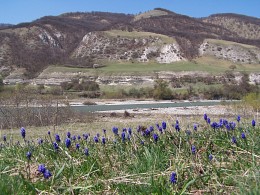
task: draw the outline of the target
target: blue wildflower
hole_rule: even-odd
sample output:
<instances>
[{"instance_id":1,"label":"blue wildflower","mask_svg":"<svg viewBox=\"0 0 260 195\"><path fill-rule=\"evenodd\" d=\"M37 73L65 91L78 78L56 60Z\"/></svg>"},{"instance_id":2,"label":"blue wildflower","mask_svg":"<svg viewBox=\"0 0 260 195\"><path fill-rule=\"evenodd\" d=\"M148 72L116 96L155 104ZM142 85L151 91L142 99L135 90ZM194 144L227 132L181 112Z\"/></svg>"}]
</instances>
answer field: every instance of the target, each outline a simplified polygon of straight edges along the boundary
<instances>
[{"instance_id":1,"label":"blue wildflower","mask_svg":"<svg viewBox=\"0 0 260 195\"><path fill-rule=\"evenodd\" d=\"M38 141L38 143L39 145L43 143L43 139L40 138Z\"/></svg>"},{"instance_id":2,"label":"blue wildflower","mask_svg":"<svg viewBox=\"0 0 260 195\"><path fill-rule=\"evenodd\" d=\"M234 122L230 122L229 124L231 129L234 130L236 126L236 123Z\"/></svg>"},{"instance_id":3,"label":"blue wildflower","mask_svg":"<svg viewBox=\"0 0 260 195\"><path fill-rule=\"evenodd\" d=\"M246 138L246 136L244 132L241 133L241 138L244 139Z\"/></svg>"},{"instance_id":4,"label":"blue wildflower","mask_svg":"<svg viewBox=\"0 0 260 195\"><path fill-rule=\"evenodd\" d=\"M68 138L66 138L65 143L65 144L68 149L71 145L71 140Z\"/></svg>"},{"instance_id":5,"label":"blue wildflower","mask_svg":"<svg viewBox=\"0 0 260 195\"><path fill-rule=\"evenodd\" d=\"M48 131L48 135L50 135L50 131Z\"/></svg>"},{"instance_id":6,"label":"blue wildflower","mask_svg":"<svg viewBox=\"0 0 260 195\"><path fill-rule=\"evenodd\" d=\"M59 148L57 143L55 141L53 144L54 149L57 151L58 149Z\"/></svg>"},{"instance_id":7,"label":"blue wildflower","mask_svg":"<svg viewBox=\"0 0 260 195\"><path fill-rule=\"evenodd\" d=\"M151 130L147 129L144 131L144 136L148 136L146 137L150 136L150 131Z\"/></svg>"},{"instance_id":8,"label":"blue wildflower","mask_svg":"<svg viewBox=\"0 0 260 195\"><path fill-rule=\"evenodd\" d=\"M125 128L123 128L122 131L125 132L128 130Z\"/></svg>"},{"instance_id":9,"label":"blue wildflower","mask_svg":"<svg viewBox=\"0 0 260 195\"><path fill-rule=\"evenodd\" d=\"M106 142L106 138L104 137L102 137L102 144L105 144Z\"/></svg>"},{"instance_id":10,"label":"blue wildflower","mask_svg":"<svg viewBox=\"0 0 260 195\"><path fill-rule=\"evenodd\" d=\"M57 134L56 133L55 138L56 142L61 142L60 136Z\"/></svg>"},{"instance_id":11,"label":"blue wildflower","mask_svg":"<svg viewBox=\"0 0 260 195\"><path fill-rule=\"evenodd\" d=\"M3 141L6 142L7 138L6 139L6 135L3 136Z\"/></svg>"},{"instance_id":12,"label":"blue wildflower","mask_svg":"<svg viewBox=\"0 0 260 195\"><path fill-rule=\"evenodd\" d=\"M115 135L118 135L118 128L117 127L113 127L112 130Z\"/></svg>"},{"instance_id":13,"label":"blue wildflower","mask_svg":"<svg viewBox=\"0 0 260 195\"><path fill-rule=\"evenodd\" d=\"M232 143L236 144L237 142L236 138L237 137L233 136L231 142L232 140Z\"/></svg>"},{"instance_id":14,"label":"blue wildflower","mask_svg":"<svg viewBox=\"0 0 260 195\"><path fill-rule=\"evenodd\" d=\"M140 145L144 145L144 141L142 139L140 143L142 144Z\"/></svg>"},{"instance_id":15,"label":"blue wildflower","mask_svg":"<svg viewBox=\"0 0 260 195\"><path fill-rule=\"evenodd\" d=\"M50 171L46 169L44 173L43 174L45 179L47 179L52 176L51 172Z\"/></svg>"},{"instance_id":16,"label":"blue wildflower","mask_svg":"<svg viewBox=\"0 0 260 195\"><path fill-rule=\"evenodd\" d=\"M157 123L156 122L156 126L159 130L160 125Z\"/></svg>"},{"instance_id":17,"label":"blue wildflower","mask_svg":"<svg viewBox=\"0 0 260 195\"><path fill-rule=\"evenodd\" d=\"M26 153L26 156L28 160L31 160L32 153L30 151Z\"/></svg>"},{"instance_id":18,"label":"blue wildflower","mask_svg":"<svg viewBox=\"0 0 260 195\"><path fill-rule=\"evenodd\" d=\"M128 133L131 137L132 133L132 129L130 128L128 128Z\"/></svg>"},{"instance_id":19,"label":"blue wildflower","mask_svg":"<svg viewBox=\"0 0 260 195\"><path fill-rule=\"evenodd\" d=\"M72 138L73 142L74 141L76 140L76 136L75 134Z\"/></svg>"},{"instance_id":20,"label":"blue wildflower","mask_svg":"<svg viewBox=\"0 0 260 195\"><path fill-rule=\"evenodd\" d=\"M252 121L252 126L255 127L256 123L254 119Z\"/></svg>"},{"instance_id":21,"label":"blue wildflower","mask_svg":"<svg viewBox=\"0 0 260 195\"><path fill-rule=\"evenodd\" d=\"M88 134L83 134L84 141L85 140L89 139L88 138Z\"/></svg>"},{"instance_id":22,"label":"blue wildflower","mask_svg":"<svg viewBox=\"0 0 260 195\"><path fill-rule=\"evenodd\" d=\"M237 117L237 122L240 122L241 118L239 114Z\"/></svg>"},{"instance_id":23,"label":"blue wildflower","mask_svg":"<svg viewBox=\"0 0 260 195\"><path fill-rule=\"evenodd\" d=\"M26 131L24 127L22 127L20 131L21 133L21 135L24 139L26 135Z\"/></svg>"},{"instance_id":24,"label":"blue wildflower","mask_svg":"<svg viewBox=\"0 0 260 195\"><path fill-rule=\"evenodd\" d=\"M167 129L166 128L166 122L164 121L163 120L162 125L163 130Z\"/></svg>"},{"instance_id":25,"label":"blue wildflower","mask_svg":"<svg viewBox=\"0 0 260 195\"><path fill-rule=\"evenodd\" d=\"M124 131L123 131L121 135L122 140L124 143L126 135Z\"/></svg>"},{"instance_id":26,"label":"blue wildflower","mask_svg":"<svg viewBox=\"0 0 260 195\"><path fill-rule=\"evenodd\" d=\"M219 128L219 124L217 122L213 122L211 125L212 128L215 129Z\"/></svg>"},{"instance_id":27,"label":"blue wildflower","mask_svg":"<svg viewBox=\"0 0 260 195\"><path fill-rule=\"evenodd\" d=\"M208 116L207 121L207 123L210 124L211 122L210 118Z\"/></svg>"},{"instance_id":28,"label":"blue wildflower","mask_svg":"<svg viewBox=\"0 0 260 195\"><path fill-rule=\"evenodd\" d=\"M42 173L43 173L47 170L46 169L44 164L40 164L38 167L38 171Z\"/></svg>"},{"instance_id":29,"label":"blue wildflower","mask_svg":"<svg viewBox=\"0 0 260 195\"><path fill-rule=\"evenodd\" d=\"M84 153L86 156L89 156L89 152L88 148L85 148Z\"/></svg>"},{"instance_id":30,"label":"blue wildflower","mask_svg":"<svg viewBox=\"0 0 260 195\"><path fill-rule=\"evenodd\" d=\"M196 148L193 144L191 148L192 154L195 154L196 152Z\"/></svg>"},{"instance_id":31,"label":"blue wildflower","mask_svg":"<svg viewBox=\"0 0 260 195\"><path fill-rule=\"evenodd\" d=\"M152 126L149 127L150 132L153 132L154 131L154 127ZM158 128L159 130L159 125Z\"/></svg>"},{"instance_id":32,"label":"blue wildflower","mask_svg":"<svg viewBox=\"0 0 260 195\"><path fill-rule=\"evenodd\" d=\"M98 143L99 140L97 136L93 136L95 137L93 139L95 143Z\"/></svg>"},{"instance_id":33,"label":"blue wildflower","mask_svg":"<svg viewBox=\"0 0 260 195\"><path fill-rule=\"evenodd\" d=\"M210 161L213 159L213 155L211 153L208 158L209 158L209 162Z\"/></svg>"},{"instance_id":34,"label":"blue wildflower","mask_svg":"<svg viewBox=\"0 0 260 195\"><path fill-rule=\"evenodd\" d=\"M76 149L79 150L80 146L80 144L78 142L76 145Z\"/></svg>"},{"instance_id":35,"label":"blue wildflower","mask_svg":"<svg viewBox=\"0 0 260 195\"><path fill-rule=\"evenodd\" d=\"M194 124L193 128L195 132L196 130L197 132L197 124Z\"/></svg>"},{"instance_id":36,"label":"blue wildflower","mask_svg":"<svg viewBox=\"0 0 260 195\"><path fill-rule=\"evenodd\" d=\"M96 136L99 138L100 136L100 134L98 132Z\"/></svg>"},{"instance_id":37,"label":"blue wildflower","mask_svg":"<svg viewBox=\"0 0 260 195\"><path fill-rule=\"evenodd\" d=\"M162 127L158 127L160 128L158 129L161 134L163 133L163 131Z\"/></svg>"},{"instance_id":38,"label":"blue wildflower","mask_svg":"<svg viewBox=\"0 0 260 195\"><path fill-rule=\"evenodd\" d=\"M154 133L156 134L153 134L153 138L155 142L156 144L159 138L158 134Z\"/></svg>"},{"instance_id":39,"label":"blue wildflower","mask_svg":"<svg viewBox=\"0 0 260 195\"><path fill-rule=\"evenodd\" d=\"M106 129L103 129L103 133L106 134Z\"/></svg>"},{"instance_id":40,"label":"blue wildflower","mask_svg":"<svg viewBox=\"0 0 260 195\"><path fill-rule=\"evenodd\" d=\"M180 132L178 131L180 131L179 123L176 123L175 126L176 131Z\"/></svg>"},{"instance_id":41,"label":"blue wildflower","mask_svg":"<svg viewBox=\"0 0 260 195\"><path fill-rule=\"evenodd\" d=\"M174 172L173 171L170 177L170 181L172 184L176 184L177 182L177 174Z\"/></svg>"},{"instance_id":42,"label":"blue wildflower","mask_svg":"<svg viewBox=\"0 0 260 195\"><path fill-rule=\"evenodd\" d=\"M79 141L81 138L81 136L79 135L77 137Z\"/></svg>"},{"instance_id":43,"label":"blue wildflower","mask_svg":"<svg viewBox=\"0 0 260 195\"><path fill-rule=\"evenodd\" d=\"M206 112L204 115L204 120L207 121L207 117L208 119Z\"/></svg>"},{"instance_id":44,"label":"blue wildflower","mask_svg":"<svg viewBox=\"0 0 260 195\"><path fill-rule=\"evenodd\" d=\"M70 138L71 137L71 133L69 132L67 132L67 138Z\"/></svg>"}]
</instances>

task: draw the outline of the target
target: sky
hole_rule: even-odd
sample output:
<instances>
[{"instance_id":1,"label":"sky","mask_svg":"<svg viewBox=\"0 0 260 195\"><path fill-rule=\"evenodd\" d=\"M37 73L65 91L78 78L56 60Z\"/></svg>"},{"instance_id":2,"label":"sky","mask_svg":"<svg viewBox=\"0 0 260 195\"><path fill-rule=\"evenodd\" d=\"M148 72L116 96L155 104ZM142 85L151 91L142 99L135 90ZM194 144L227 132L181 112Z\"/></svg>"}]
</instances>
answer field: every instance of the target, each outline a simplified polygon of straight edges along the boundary
<instances>
[{"instance_id":1,"label":"sky","mask_svg":"<svg viewBox=\"0 0 260 195\"><path fill-rule=\"evenodd\" d=\"M23 22L30 22L44 16L55 16L69 12L87 12L96 11L120 13L132 14L136 14L154 9L155 8L164 8L177 13L194 17L205 17L217 13L236 13L260 18L260 0L0 0L0 23L17 24Z\"/></svg>"}]
</instances>

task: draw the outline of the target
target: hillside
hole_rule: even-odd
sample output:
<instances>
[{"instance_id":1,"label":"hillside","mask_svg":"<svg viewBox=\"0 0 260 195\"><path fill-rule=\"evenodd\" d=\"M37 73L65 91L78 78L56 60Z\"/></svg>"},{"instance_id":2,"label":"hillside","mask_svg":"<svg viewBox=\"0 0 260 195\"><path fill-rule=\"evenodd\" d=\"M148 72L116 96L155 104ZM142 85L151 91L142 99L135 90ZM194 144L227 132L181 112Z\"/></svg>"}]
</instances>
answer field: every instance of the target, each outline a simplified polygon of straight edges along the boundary
<instances>
[{"instance_id":1,"label":"hillside","mask_svg":"<svg viewBox=\"0 0 260 195\"><path fill-rule=\"evenodd\" d=\"M0 72L3 76L7 76L11 72L18 69L25 70L20 76L30 78L37 76L41 71L50 65L57 64L73 67L93 67L93 64L106 64L110 62L138 62L172 63L178 61L182 61L193 60L201 56L212 56L226 60L242 64L259 64L260 30L260 19L251 17L232 14L217 14L201 19L193 18L175 13L164 9L156 8L156 9L136 15L100 12L80 13L82 12L61 14L60 16L47 16L29 23L24 23L13 26L6 26L0 30ZM230 51L229 44L231 44L232 55L226 53ZM209 44L205 40L216 40ZM240 25L243 33L238 31ZM222 48L220 52L218 47Z\"/></svg>"}]
</instances>

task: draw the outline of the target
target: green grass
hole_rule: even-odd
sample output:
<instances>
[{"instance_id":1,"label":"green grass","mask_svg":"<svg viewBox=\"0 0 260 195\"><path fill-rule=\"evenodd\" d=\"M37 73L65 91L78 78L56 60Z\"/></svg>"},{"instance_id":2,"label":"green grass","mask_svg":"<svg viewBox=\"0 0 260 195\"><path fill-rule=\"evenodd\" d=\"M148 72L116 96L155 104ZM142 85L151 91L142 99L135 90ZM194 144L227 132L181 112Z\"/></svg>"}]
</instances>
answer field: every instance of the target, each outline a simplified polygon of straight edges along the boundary
<instances>
[{"instance_id":1,"label":"green grass","mask_svg":"<svg viewBox=\"0 0 260 195\"><path fill-rule=\"evenodd\" d=\"M235 71L246 72L250 73L251 72L259 72L260 68L260 64L248 64L244 65L240 64L235 64L231 62L223 60L217 60L212 57L201 57L192 62L188 61L177 62L168 64L159 64L154 62L146 63L142 63L134 62L136 63L126 62L106 62L102 63L107 65L106 66L98 69L82 68L77 68L58 66L50 66L42 72L47 75L53 72L68 73L78 73L80 72L87 75L107 75L105 76L114 75L141 75L139 76L145 75L149 76L150 75L154 75L158 72L163 71L179 72L186 71L200 71L207 72L214 75L222 73L229 70L230 71L230 65L236 65Z\"/></svg>"},{"instance_id":2,"label":"green grass","mask_svg":"<svg viewBox=\"0 0 260 195\"><path fill-rule=\"evenodd\" d=\"M40 129L28 128L25 141L19 135L19 131L5 132L7 136L7 141L1 141L0 154L0 188L2 194L192 194L196 193L215 194L259 194L260 149L259 125L251 126L251 116L247 116L237 123L234 130L228 130L224 127L219 129L213 129L200 117L195 116L187 118L169 116L163 119L157 118L156 121L161 125L162 120L167 121L167 129L161 133L157 130L155 121L147 121L142 124L135 122L122 124L115 120L114 125L119 127L119 135L114 135L111 130L113 122L108 126L100 124L95 127L87 124L77 127L73 125L61 128L55 132L51 131L50 137L47 133L47 127ZM81 139L71 140L71 146L67 148L64 143L67 130L73 135L81 135ZM145 136L136 130L139 124L147 127L154 126L154 131ZM37 170L39 164L45 164L46 169L50 170L52 176L48 179L44 179L43 174ZM132 127L132 134L129 140L126 133L126 139L122 140L122 127ZM61 136L58 152L54 150L52 143L55 139L56 132ZM177 184L171 184L170 178L173 171L177 174ZM177 132L171 124L175 124L177 118L182 131ZM93 138L99 130L100 135L98 143L93 142ZM92 133L87 140L83 139L82 133ZM30 161L25 157L28 151L33 152ZM194 123L200 124L197 131L192 130ZM152 136L156 133L159 137L157 143ZM43 143L39 145L36 140L41 136ZM90 151L88 156L84 155L85 147ZM236 137L237 143L231 143L232 136ZM106 137L106 144L101 143L101 137ZM102 133L101 128L107 128L107 134ZM243 131L246 135L246 139L240 138ZM196 148L194 155L191 150L193 144ZM80 144L79 151L75 147L76 142ZM209 160L208 155L213 154L213 159ZM220 120L213 117L211 122ZM187 130L191 130L191 134L184 133ZM234 117L228 120L235 120ZM21 141L17 144L17 140Z\"/></svg>"}]
</instances>

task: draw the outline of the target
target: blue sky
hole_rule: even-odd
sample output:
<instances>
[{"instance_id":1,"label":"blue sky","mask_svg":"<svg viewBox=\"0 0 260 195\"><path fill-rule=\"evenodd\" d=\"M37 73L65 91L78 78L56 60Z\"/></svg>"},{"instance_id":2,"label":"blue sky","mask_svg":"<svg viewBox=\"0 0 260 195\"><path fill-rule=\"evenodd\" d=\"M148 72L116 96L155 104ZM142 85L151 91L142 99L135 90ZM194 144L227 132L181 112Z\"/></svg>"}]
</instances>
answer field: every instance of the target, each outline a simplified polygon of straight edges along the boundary
<instances>
[{"instance_id":1,"label":"blue sky","mask_svg":"<svg viewBox=\"0 0 260 195\"><path fill-rule=\"evenodd\" d=\"M187 15L193 17L204 17L216 13L237 13L260 18L260 0L0 0L0 23L8 23L15 24L23 22L29 22L43 16L50 15L56 16L63 13L80 11L81 12L100 11L133 14L137 14L140 12L144 12L158 7L167 9L177 13Z\"/></svg>"}]
</instances>

